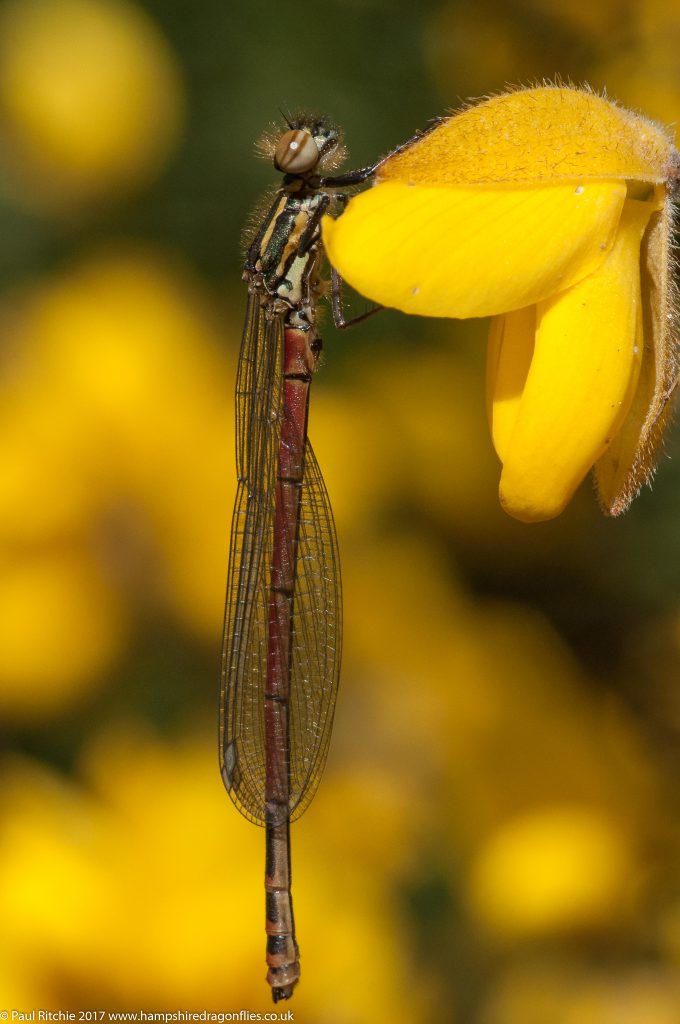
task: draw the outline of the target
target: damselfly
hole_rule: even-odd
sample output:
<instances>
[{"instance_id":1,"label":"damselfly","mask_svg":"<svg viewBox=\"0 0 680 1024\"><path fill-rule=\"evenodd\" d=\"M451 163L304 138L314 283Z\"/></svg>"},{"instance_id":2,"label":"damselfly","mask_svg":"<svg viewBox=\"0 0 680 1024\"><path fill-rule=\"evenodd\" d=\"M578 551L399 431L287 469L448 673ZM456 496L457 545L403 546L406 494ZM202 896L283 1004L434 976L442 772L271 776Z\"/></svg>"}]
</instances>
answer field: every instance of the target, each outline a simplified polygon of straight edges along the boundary
<instances>
[{"instance_id":1,"label":"damselfly","mask_svg":"<svg viewBox=\"0 0 680 1024\"><path fill-rule=\"evenodd\" d=\"M248 250L244 271L249 293L236 384L236 440L238 489L233 519L224 637L220 718L220 761L223 781L236 807L250 820L265 827L266 843L265 885L268 976L274 1001L290 997L300 973L291 897L289 824L307 808L317 788L327 754L339 677L341 638L341 596L336 535L325 486L307 435L309 389L322 344L315 327L317 300L322 291L320 222L323 214L340 212L348 197L338 190L367 180L374 167L326 178L319 171L335 168L343 155L338 131L325 119L300 115L276 138L267 137L266 148L284 179ZM333 277L333 313L339 327L348 325L342 319L337 278Z\"/></svg>"}]
</instances>

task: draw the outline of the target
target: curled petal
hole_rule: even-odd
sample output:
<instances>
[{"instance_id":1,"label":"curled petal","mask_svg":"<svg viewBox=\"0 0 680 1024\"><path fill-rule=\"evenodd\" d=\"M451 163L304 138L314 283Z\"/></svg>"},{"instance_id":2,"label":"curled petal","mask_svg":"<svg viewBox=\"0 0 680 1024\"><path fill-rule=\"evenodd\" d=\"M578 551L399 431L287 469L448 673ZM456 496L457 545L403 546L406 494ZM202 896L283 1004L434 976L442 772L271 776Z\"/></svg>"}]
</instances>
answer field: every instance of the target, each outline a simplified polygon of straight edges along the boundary
<instances>
[{"instance_id":1,"label":"curled petal","mask_svg":"<svg viewBox=\"0 0 680 1024\"><path fill-rule=\"evenodd\" d=\"M626 420L610 446L594 467L600 505L607 514L618 515L625 511L644 483L649 480L654 471L657 451L670 415L672 396L677 384L677 366L673 310L671 244L673 237L673 202L667 198L664 207L654 214L644 238L641 256L641 278L644 322L644 341L640 379Z\"/></svg>"},{"instance_id":2,"label":"curled petal","mask_svg":"<svg viewBox=\"0 0 680 1024\"><path fill-rule=\"evenodd\" d=\"M493 443L500 460L504 461L511 440L534 350L536 327L536 306L529 306L511 313L495 317L491 323L487 356L487 410Z\"/></svg>"},{"instance_id":3,"label":"curled petal","mask_svg":"<svg viewBox=\"0 0 680 1024\"><path fill-rule=\"evenodd\" d=\"M650 203L627 200L612 252L598 271L565 292L537 305L535 350L520 399L514 401L514 425L504 424L502 431L503 469L500 486L500 500L508 513L526 522L552 518L561 512L592 465L602 455L622 423L631 403L640 368L642 331L640 283L640 240L655 206ZM507 389L512 356L508 351L498 362L498 371L490 380L492 406ZM526 362L527 338L522 338L518 360ZM519 332L506 324L503 337L511 341ZM522 310L506 318L520 317Z\"/></svg>"},{"instance_id":4,"label":"curled petal","mask_svg":"<svg viewBox=\"0 0 680 1024\"><path fill-rule=\"evenodd\" d=\"M612 245L626 193L625 183L618 181L590 181L522 188L424 187L388 181L353 198L346 212L336 220L323 219L324 244L331 263L356 290L379 303L411 314L461 318L493 315L533 304L580 281L602 265Z\"/></svg>"}]
</instances>

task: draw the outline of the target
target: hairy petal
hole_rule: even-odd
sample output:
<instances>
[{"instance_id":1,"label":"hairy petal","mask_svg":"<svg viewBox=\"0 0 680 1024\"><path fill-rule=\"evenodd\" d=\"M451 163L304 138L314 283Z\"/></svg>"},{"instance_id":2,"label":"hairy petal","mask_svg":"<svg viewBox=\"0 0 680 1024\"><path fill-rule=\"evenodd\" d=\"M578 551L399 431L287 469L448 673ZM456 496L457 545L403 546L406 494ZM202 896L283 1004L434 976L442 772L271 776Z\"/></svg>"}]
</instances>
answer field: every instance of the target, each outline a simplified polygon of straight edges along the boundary
<instances>
[{"instance_id":1,"label":"hairy petal","mask_svg":"<svg viewBox=\"0 0 680 1024\"><path fill-rule=\"evenodd\" d=\"M671 398L677 383L677 336L675 323L671 247L673 236L673 202L667 198L662 209L653 215L643 241L641 257L644 328L644 343L640 379L626 420L610 446L594 467L600 505L607 514L618 515L625 511L644 483L649 480L654 471L658 449L671 411Z\"/></svg>"},{"instance_id":2,"label":"hairy petal","mask_svg":"<svg viewBox=\"0 0 680 1024\"><path fill-rule=\"evenodd\" d=\"M378 180L398 180L405 183L457 185L504 183L527 184L577 178L617 179L657 183L665 182L679 163L671 132L593 92L562 86L551 86L505 92L444 119L387 158L376 171Z\"/></svg>"}]
</instances>

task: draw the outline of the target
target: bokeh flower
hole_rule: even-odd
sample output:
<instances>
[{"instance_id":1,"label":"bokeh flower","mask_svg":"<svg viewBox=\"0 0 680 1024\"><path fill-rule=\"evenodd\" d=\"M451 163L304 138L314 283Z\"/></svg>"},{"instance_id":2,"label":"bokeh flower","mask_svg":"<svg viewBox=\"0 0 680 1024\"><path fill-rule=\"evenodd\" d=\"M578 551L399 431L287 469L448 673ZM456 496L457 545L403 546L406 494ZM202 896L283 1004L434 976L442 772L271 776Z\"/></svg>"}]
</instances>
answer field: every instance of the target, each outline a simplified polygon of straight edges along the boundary
<instances>
[{"instance_id":1,"label":"bokeh flower","mask_svg":"<svg viewBox=\"0 0 680 1024\"><path fill-rule=\"evenodd\" d=\"M230 475L220 470L233 428L225 394L230 366L219 344L226 332L208 295L184 267L152 250L129 245L99 251L4 301L4 358L0 372L0 459L4 468L0 485L0 704L4 717L37 720L76 703L100 684L129 648L136 618L162 617L203 643L216 643L220 625L227 543L225 517L233 487Z\"/></svg>"},{"instance_id":2,"label":"bokeh flower","mask_svg":"<svg viewBox=\"0 0 680 1024\"><path fill-rule=\"evenodd\" d=\"M356 289L379 303L413 314L457 318L493 316L489 345L487 393L493 442L503 465L499 494L504 508L519 520L534 521L558 516L593 465L602 509L613 516L623 511L652 473L675 382L669 249L672 232L671 184L677 175L680 159L665 130L589 92L559 86L505 93L443 121L386 159L377 170L375 187L352 199L339 220L324 219L324 241L331 262Z\"/></svg>"},{"instance_id":3,"label":"bokeh flower","mask_svg":"<svg viewBox=\"0 0 680 1024\"><path fill-rule=\"evenodd\" d=\"M127 0L9 0L0 11L0 135L4 183L30 207L51 211L87 207L132 191L154 178L177 143L183 121L184 99L180 70L169 44L142 8Z\"/></svg>"},{"instance_id":4,"label":"bokeh flower","mask_svg":"<svg viewBox=\"0 0 680 1024\"><path fill-rule=\"evenodd\" d=\"M621 828L605 814L587 806L555 805L530 810L506 822L489 837L473 861L470 883L470 895L473 911L491 933L506 940L607 926L629 914L635 873L632 856Z\"/></svg>"},{"instance_id":5,"label":"bokeh flower","mask_svg":"<svg viewBox=\"0 0 680 1024\"><path fill-rule=\"evenodd\" d=\"M180 740L162 742L146 727L123 720L92 737L78 762L76 779L70 780L25 758L7 759L0 803L0 895L3 905L3 972L0 976L1 1004L25 1008L34 1004L76 1010L95 1001L100 1009L208 1010L238 1013L244 1006L256 1013L272 1010L264 980L264 898L261 873L252 869L264 856L262 832L241 819L228 805L215 765L213 731L190 731ZM388 1023L397 1016L409 1024L423 1024L434 1017L426 983L417 986L405 953L404 926L397 911L388 909L385 894L393 875L383 859L362 857L375 846L374 824L390 818L401 848L407 845L408 817L380 807L377 794L356 813L353 830L337 826L338 814L331 815L297 847L296 910L307 934L319 936L305 948L304 981L296 995L296 1013L308 1020ZM342 885L343 899L338 902L336 885ZM329 996L339 975L343 984Z\"/></svg>"}]
</instances>

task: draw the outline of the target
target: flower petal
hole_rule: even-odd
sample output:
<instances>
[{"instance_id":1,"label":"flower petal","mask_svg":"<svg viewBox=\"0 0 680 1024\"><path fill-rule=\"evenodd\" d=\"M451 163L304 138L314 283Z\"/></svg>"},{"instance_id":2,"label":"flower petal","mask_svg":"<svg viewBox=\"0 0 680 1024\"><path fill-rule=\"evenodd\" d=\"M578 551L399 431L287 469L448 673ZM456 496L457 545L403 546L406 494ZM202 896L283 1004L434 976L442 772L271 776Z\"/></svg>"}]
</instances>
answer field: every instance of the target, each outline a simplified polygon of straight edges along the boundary
<instances>
[{"instance_id":1,"label":"flower petal","mask_svg":"<svg viewBox=\"0 0 680 1024\"><path fill-rule=\"evenodd\" d=\"M632 180L653 183L664 183L679 162L670 131L589 91L555 86L511 91L486 100L441 121L386 158L376 171L377 180L397 180L404 183L462 185L502 183L529 184L583 178Z\"/></svg>"},{"instance_id":2,"label":"flower petal","mask_svg":"<svg viewBox=\"0 0 680 1024\"><path fill-rule=\"evenodd\" d=\"M500 501L510 514L526 522L553 518L561 512L594 462L602 455L628 411L640 368L641 352L640 240L654 208L654 204L628 200L625 205L613 250L600 270L565 292L538 305L535 351L511 436L506 448L500 487ZM493 388L503 386L503 378L497 376Z\"/></svg>"},{"instance_id":3,"label":"flower petal","mask_svg":"<svg viewBox=\"0 0 680 1024\"><path fill-rule=\"evenodd\" d=\"M610 446L594 467L600 503L606 513L615 516L625 511L642 486L653 475L656 453L671 410L670 398L677 384L677 367L673 316L671 243L673 238L673 203L668 198L663 208L653 216L645 236L641 253L644 326L644 343L640 379L627 418Z\"/></svg>"},{"instance_id":4,"label":"flower petal","mask_svg":"<svg viewBox=\"0 0 680 1024\"><path fill-rule=\"evenodd\" d=\"M598 268L610 250L626 193L625 182L589 181L521 188L413 187L390 180L353 198L344 214L336 220L326 217L322 223L324 242L330 262L357 291L377 302L412 314L460 318L492 315L530 305L570 286Z\"/></svg>"},{"instance_id":5,"label":"flower petal","mask_svg":"<svg viewBox=\"0 0 680 1024\"><path fill-rule=\"evenodd\" d=\"M529 306L492 319L487 356L487 410L494 448L502 462L505 458L515 425L523 392L534 352L536 325L536 306Z\"/></svg>"}]
</instances>

